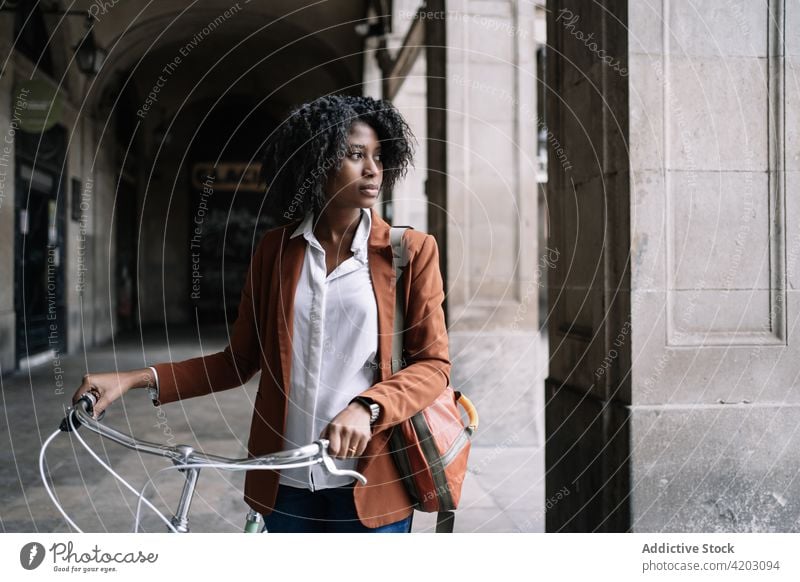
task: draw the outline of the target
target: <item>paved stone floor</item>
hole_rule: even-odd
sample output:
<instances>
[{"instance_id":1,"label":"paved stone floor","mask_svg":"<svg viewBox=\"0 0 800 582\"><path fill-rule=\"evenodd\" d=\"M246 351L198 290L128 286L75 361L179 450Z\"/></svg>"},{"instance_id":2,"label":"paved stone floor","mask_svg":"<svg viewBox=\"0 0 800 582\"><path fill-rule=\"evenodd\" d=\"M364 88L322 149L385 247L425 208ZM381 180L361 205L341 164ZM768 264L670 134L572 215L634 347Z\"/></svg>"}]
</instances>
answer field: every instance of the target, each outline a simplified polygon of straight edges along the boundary
<instances>
[{"instance_id":1,"label":"paved stone floor","mask_svg":"<svg viewBox=\"0 0 800 582\"><path fill-rule=\"evenodd\" d=\"M223 328L205 331L201 342L189 328L170 332L169 338L156 335L122 334L115 341L82 354L60 358L64 387L58 387L59 371L51 361L32 370L0 377L3 412L0 420L0 532L58 532L70 529L48 497L39 477L38 458L43 442L57 429L69 400L85 371L125 370L163 361L175 361L222 349L228 341ZM481 442L480 429L473 442L468 475L456 519L456 532L544 532L544 459L542 443L511 440L497 443ZM105 423L148 441L181 443L224 456L244 456L257 377L244 387L154 408L142 390L134 390L109 409ZM62 432L47 450L47 463L57 496L67 511L84 531L109 532L131 531L137 500L87 454L75 438ZM247 509L241 497L244 474L219 473L208 469L202 474L190 517L193 532L240 532ZM139 455L81 430L81 434L112 467L138 489L169 462ZM176 505L183 477L171 471L155 476L155 493L151 488L149 498L166 513ZM485 401L478 403L483 426L499 421L499 404ZM436 516L415 512L413 532L433 531ZM164 531L159 520L148 513L143 521L144 531ZM540 397L532 413L540 426L543 413Z\"/></svg>"}]
</instances>

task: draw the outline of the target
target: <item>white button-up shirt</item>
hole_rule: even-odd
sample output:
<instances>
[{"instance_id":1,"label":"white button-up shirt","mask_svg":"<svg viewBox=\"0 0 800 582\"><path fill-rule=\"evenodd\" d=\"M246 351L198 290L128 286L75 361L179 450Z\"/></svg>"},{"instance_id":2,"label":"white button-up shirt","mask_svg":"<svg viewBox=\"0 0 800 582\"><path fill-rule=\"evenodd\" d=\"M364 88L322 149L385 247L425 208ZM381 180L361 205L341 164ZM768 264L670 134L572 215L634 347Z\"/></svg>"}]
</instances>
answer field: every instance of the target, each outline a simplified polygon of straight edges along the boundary
<instances>
[{"instance_id":1,"label":"white button-up shirt","mask_svg":"<svg viewBox=\"0 0 800 582\"><path fill-rule=\"evenodd\" d=\"M290 237L303 235L307 242L304 262L295 295L290 388L284 451L313 442L336 415L346 408L352 399L373 385L377 368L378 328L377 307L368 265L367 244L371 228L370 209L362 209L360 222L355 232L351 248L354 255L341 263L328 276L324 250L313 233L314 217L311 211ZM321 465L281 470L279 482L284 485L315 490L344 486L353 482L354 478L329 475ZM340 469L356 469L358 458L333 460Z\"/></svg>"}]
</instances>

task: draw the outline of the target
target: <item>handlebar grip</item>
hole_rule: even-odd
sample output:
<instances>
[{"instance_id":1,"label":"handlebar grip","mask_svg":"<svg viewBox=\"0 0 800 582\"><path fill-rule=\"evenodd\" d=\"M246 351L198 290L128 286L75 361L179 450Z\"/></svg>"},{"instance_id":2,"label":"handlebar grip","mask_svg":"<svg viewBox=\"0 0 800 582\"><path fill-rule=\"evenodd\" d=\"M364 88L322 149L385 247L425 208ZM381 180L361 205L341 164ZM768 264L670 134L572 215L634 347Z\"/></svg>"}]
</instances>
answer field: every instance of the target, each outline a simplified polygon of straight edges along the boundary
<instances>
[{"instance_id":1,"label":"handlebar grip","mask_svg":"<svg viewBox=\"0 0 800 582\"><path fill-rule=\"evenodd\" d=\"M67 416L62 420L59 428L63 432L72 432L72 427L69 421L70 416L72 416L72 423L76 431L81 425L81 421L77 414L75 414L75 408L79 406L83 406L86 413L93 416L94 412L93 407L96 402L91 394L87 392L82 395L81 397L68 412ZM104 410L100 415L97 420L101 420L105 414Z\"/></svg>"}]
</instances>

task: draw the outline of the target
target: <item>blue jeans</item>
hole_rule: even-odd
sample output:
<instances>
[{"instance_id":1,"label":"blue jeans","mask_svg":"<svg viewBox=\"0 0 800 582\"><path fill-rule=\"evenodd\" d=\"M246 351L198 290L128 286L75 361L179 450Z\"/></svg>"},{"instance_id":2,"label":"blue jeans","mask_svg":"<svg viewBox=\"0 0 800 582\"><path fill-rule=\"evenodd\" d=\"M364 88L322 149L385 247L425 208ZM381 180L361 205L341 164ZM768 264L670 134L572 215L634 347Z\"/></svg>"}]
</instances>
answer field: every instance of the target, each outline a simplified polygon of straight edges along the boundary
<instances>
[{"instance_id":1,"label":"blue jeans","mask_svg":"<svg viewBox=\"0 0 800 582\"><path fill-rule=\"evenodd\" d=\"M265 524L262 531L277 533L316 533L323 532L356 533L360 532L375 533L408 533L411 529L412 516L400 521L376 528L369 528L361 524L357 516L353 495L354 485L319 490L315 492L304 489L283 485L279 485L275 508L271 514L264 516Z\"/></svg>"}]
</instances>

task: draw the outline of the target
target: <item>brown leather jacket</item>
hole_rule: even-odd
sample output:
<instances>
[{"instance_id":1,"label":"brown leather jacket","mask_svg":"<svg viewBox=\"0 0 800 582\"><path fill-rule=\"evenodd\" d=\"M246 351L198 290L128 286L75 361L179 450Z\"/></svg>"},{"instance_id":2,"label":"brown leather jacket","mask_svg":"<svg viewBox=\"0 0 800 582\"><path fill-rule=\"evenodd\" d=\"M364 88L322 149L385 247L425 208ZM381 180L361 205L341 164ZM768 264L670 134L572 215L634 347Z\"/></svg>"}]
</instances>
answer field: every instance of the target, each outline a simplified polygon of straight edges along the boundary
<instances>
[{"instance_id":1,"label":"brown leather jacket","mask_svg":"<svg viewBox=\"0 0 800 582\"><path fill-rule=\"evenodd\" d=\"M379 358L378 381L361 395L373 399L381 406L381 414L373 428L373 436L356 468L368 478L367 486L357 483L354 493L359 520L367 527L375 528L404 519L412 514L412 504L397 473L388 445L389 429L430 405L449 385L451 367L443 306L444 294L437 243L434 236L410 229L405 233L410 261L404 272L406 307L404 342L405 368L393 375L391 371L391 341L393 330L395 290L389 225L371 208L372 228L368 243L368 263L378 307ZM241 386L261 370L248 445L249 455L256 456L282 450L287 410L287 393L290 377L294 297L305 255L305 237L288 238L301 221L266 232L257 246L246 277L237 318L233 326L229 346L217 353L179 362L157 364L162 404ZM272 512L277 494L279 473L275 471L247 471L243 500L265 516Z\"/></svg>"}]
</instances>

